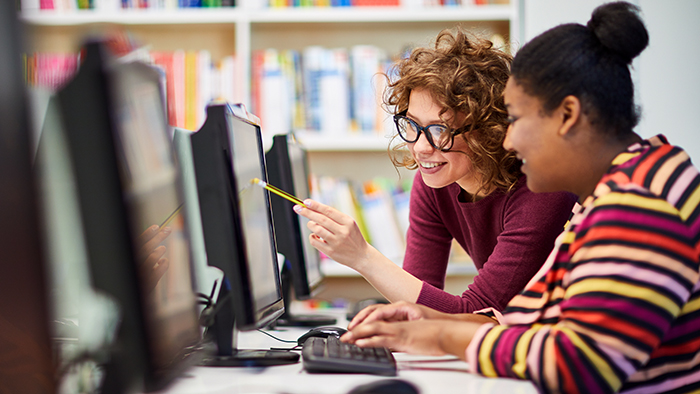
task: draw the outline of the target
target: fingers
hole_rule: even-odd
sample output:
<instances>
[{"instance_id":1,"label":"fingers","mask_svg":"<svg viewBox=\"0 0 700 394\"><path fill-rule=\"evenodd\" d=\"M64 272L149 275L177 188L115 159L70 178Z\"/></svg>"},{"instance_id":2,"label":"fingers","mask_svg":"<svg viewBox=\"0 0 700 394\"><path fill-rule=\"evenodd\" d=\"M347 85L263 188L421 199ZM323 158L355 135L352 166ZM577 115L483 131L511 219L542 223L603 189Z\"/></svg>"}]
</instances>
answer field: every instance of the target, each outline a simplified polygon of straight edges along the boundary
<instances>
[{"instance_id":1,"label":"fingers","mask_svg":"<svg viewBox=\"0 0 700 394\"><path fill-rule=\"evenodd\" d=\"M305 199L304 204L308 209L314 212L330 219L337 223L344 224L346 223L349 216L341 212L330 206L321 203L311 199Z\"/></svg>"},{"instance_id":2,"label":"fingers","mask_svg":"<svg viewBox=\"0 0 700 394\"><path fill-rule=\"evenodd\" d=\"M354 223L354 219L351 217L331 207L307 198L304 202L306 208L300 205L294 205L294 211L298 214L305 217L323 227L335 233L336 226L348 226Z\"/></svg>"},{"instance_id":3,"label":"fingers","mask_svg":"<svg viewBox=\"0 0 700 394\"><path fill-rule=\"evenodd\" d=\"M166 247L161 245L154 249L143 261L142 265L144 272L149 272L157 265L159 261L164 255L166 251Z\"/></svg>"},{"instance_id":4,"label":"fingers","mask_svg":"<svg viewBox=\"0 0 700 394\"><path fill-rule=\"evenodd\" d=\"M392 325L384 322L377 322L373 323L365 324L360 325L341 336L341 341L355 344L362 347L391 347L389 344L394 336Z\"/></svg>"},{"instance_id":5,"label":"fingers","mask_svg":"<svg viewBox=\"0 0 700 394\"><path fill-rule=\"evenodd\" d=\"M360 311L355 316L348 325L349 331L361 323L365 321L365 320L371 313L377 309L382 307L384 305L380 305L374 304L376 305L371 305L364 308Z\"/></svg>"},{"instance_id":6,"label":"fingers","mask_svg":"<svg viewBox=\"0 0 700 394\"><path fill-rule=\"evenodd\" d=\"M138 245L142 245L144 244L151 239L158 233L159 227L159 226L154 224L145 230L137 239L137 243Z\"/></svg>"},{"instance_id":7,"label":"fingers","mask_svg":"<svg viewBox=\"0 0 700 394\"><path fill-rule=\"evenodd\" d=\"M169 260L166 258L160 258L151 271L147 271L145 280L148 292L152 291L163 276L169 267Z\"/></svg>"},{"instance_id":8,"label":"fingers","mask_svg":"<svg viewBox=\"0 0 700 394\"><path fill-rule=\"evenodd\" d=\"M143 260L158 247L158 245L166 239L170 234L172 230L168 227L164 227L163 229L158 231L148 240L144 243L139 252L139 260ZM154 226L158 229L158 226Z\"/></svg>"}]
</instances>

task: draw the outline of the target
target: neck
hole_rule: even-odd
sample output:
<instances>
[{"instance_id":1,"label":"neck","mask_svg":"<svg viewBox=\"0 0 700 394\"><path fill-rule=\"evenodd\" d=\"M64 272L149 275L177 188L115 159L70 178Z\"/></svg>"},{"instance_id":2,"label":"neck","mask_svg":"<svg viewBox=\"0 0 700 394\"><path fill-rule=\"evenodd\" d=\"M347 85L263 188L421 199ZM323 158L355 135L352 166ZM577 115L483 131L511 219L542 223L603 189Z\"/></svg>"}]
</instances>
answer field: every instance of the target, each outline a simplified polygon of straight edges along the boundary
<instances>
[{"instance_id":1,"label":"neck","mask_svg":"<svg viewBox=\"0 0 700 394\"><path fill-rule=\"evenodd\" d=\"M582 159L577 161L577 163L584 163L579 168L578 181L570 191L579 196L579 201L582 202L593 193L600 180L609 169L614 158L622 152L626 150L628 146L635 142L642 141L638 135L633 133L630 137L623 139L625 140L603 141L600 143L590 145L582 153Z\"/></svg>"}]
</instances>

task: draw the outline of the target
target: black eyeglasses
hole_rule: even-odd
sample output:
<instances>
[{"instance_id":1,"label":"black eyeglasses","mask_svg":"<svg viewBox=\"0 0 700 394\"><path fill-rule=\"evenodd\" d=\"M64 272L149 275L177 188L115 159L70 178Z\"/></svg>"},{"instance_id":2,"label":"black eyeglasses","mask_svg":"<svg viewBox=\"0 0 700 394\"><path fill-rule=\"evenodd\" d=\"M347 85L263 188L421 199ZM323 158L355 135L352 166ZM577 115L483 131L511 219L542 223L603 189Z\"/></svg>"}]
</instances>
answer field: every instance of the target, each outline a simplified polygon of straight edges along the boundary
<instances>
[{"instance_id":1,"label":"black eyeglasses","mask_svg":"<svg viewBox=\"0 0 700 394\"><path fill-rule=\"evenodd\" d=\"M454 135L447 126L437 124L433 124L423 127L419 126L415 121L405 116L405 111L401 113L394 115L393 119L400 137L405 141L409 143L414 143L419 139L421 132L425 135L427 140L432 147L438 150L444 151L448 151L452 148L454 140Z\"/></svg>"}]
</instances>

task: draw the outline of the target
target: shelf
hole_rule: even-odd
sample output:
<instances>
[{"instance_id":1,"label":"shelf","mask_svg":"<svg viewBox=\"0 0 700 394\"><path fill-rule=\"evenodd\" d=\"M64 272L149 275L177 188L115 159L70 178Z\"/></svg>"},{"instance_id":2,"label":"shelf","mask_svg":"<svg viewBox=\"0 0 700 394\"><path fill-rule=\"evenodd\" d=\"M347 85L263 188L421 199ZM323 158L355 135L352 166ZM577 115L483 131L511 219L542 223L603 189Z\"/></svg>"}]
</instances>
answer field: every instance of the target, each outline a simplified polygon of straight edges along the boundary
<instances>
[{"instance_id":1,"label":"shelf","mask_svg":"<svg viewBox=\"0 0 700 394\"><path fill-rule=\"evenodd\" d=\"M377 134L369 134L365 135L359 134L326 135L312 132L296 132L295 136L303 145L309 151L386 151L391 139Z\"/></svg>"}]
</instances>

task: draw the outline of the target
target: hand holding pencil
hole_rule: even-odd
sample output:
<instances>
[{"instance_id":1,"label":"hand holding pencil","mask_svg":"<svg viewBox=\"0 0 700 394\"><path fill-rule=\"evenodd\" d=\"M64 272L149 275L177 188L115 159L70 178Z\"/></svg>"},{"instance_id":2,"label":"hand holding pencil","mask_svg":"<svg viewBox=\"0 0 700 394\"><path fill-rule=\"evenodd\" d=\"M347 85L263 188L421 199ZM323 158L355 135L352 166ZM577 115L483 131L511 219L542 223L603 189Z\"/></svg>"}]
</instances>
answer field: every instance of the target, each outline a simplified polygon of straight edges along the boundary
<instances>
[{"instance_id":1,"label":"hand holding pencil","mask_svg":"<svg viewBox=\"0 0 700 394\"><path fill-rule=\"evenodd\" d=\"M294 203L295 204L300 205L306 207L306 205L300 199L293 195L288 193L257 178L253 178L250 182L255 185L257 185Z\"/></svg>"}]
</instances>

